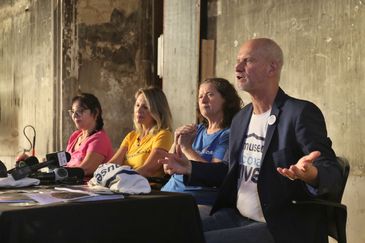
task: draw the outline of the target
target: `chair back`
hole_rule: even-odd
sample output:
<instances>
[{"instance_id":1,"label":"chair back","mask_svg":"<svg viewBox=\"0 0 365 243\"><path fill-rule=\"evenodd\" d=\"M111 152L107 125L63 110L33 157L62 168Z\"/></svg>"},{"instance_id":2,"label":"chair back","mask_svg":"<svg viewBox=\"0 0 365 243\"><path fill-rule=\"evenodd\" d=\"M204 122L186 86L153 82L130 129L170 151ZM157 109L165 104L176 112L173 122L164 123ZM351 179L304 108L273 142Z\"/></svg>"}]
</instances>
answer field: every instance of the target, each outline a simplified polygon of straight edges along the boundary
<instances>
[{"instance_id":1,"label":"chair back","mask_svg":"<svg viewBox=\"0 0 365 243\"><path fill-rule=\"evenodd\" d=\"M342 189L339 196L339 203L341 202L342 198L344 192L348 177L349 173L350 167L348 160L342 157L337 157L337 160L340 165L342 172L343 180L343 184Z\"/></svg>"},{"instance_id":2,"label":"chair back","mask_svg":"<svg viewBox=\"0 0 365 243\"><path fill-rule=\"evenodd\" d=\"M338 243L347 243L346 236L346 229L347 213L347 209L346 205L341 204L342 197L344 192L347 180L349 174L350 166L347 160L341 157L337 157L337 160L341 167L343 179L343 183L338 200L338 205L334 207L326 207L328 219L328 233L330 236L338 241Z\"/></svg>"}]
</instances>

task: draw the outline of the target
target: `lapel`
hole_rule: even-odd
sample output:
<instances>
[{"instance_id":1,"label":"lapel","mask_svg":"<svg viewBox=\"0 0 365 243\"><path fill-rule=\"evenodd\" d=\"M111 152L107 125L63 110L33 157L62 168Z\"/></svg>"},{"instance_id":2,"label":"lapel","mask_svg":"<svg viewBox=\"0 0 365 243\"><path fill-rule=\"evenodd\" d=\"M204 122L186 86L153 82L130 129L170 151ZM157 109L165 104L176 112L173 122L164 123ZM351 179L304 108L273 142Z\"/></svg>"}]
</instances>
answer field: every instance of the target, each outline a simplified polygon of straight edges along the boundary
<instances>
[{"instance_id":1,"label":"lapel","mask_svg":"<svg viewBox=\"0 0 365 243\"><path fill-rule=\"evenodd\" d=\"M226 178L227 182L225 183L236 185L232 188L237 188L237 181L240 173L239 164L240 153L241 153L245 138L247 133L248 125L250 121L253 108L252 104L248 104L239 112L232 122L230 131L229 148L229 169Z\"/></svg>"},{"instance_id":2,"label":"lapel","mask_svg":"<svg viewBox=\"0 0 365 243\"><path fill-rule=\"evenodd\" d=\"M264 144L264 148L261 161L262 161L262 165L265 161L265 157L268 149L271 143L272 138L275 131L277 127L277 125L280 119L281 107L286 99L288 97L280 87L274 101L269 119L275 117L275 121L273 124L269 124L268 127L266 135Z\"/></svg>"},{"instance_id":3,"label":"lapel","mask_svg":"<svg viewBox=\"0 0 365 243\"><path fill-rule=\"evenodd\" d=\"M242 147L244 143L244 140L246 136L248 127L250 121L253 108L252 104L248 104L240 114L236 122L232 123L232 125L234 125L231 130L232 146L230 150L231 151L230 158L231 165L236 164L237 164L240 157L240 153L242 152Z\"/></svg>"},{"instance_id":4,"label":"lapel","mask_svg":"<svg viewBox=\"0 0 365 243\"><path fill-rule=\"evenodd\" d=\"M253 110L252 104L247 104L243 109L237 116L235 119L237 119L237 122L232 122L231 127L229 143L230 148L229 159L229 169L227 177L231 178L233 176L236 180L240 173L239 168L239 161L242 151L242 149L245 139L247 133L248 125L251 119L251 115Z\"/></svg>"}]
</instances>

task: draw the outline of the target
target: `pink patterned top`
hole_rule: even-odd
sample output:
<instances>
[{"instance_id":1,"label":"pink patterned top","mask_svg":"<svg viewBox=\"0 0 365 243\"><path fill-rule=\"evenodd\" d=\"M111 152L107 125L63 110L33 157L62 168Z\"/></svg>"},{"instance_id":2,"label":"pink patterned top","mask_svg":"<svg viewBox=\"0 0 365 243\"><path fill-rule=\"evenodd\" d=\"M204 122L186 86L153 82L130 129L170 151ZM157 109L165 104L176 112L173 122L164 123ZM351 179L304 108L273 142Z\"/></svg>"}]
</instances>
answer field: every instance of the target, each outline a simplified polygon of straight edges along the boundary
<instances>
[{"instance_id":1,"label":"pink patterned top","mask_svg":"<svg viewBox=\"0 0 365 243\"><path fill-rule=\"evenodd\" d=\"M82 132L81 130L77 130L71 135L67 144L66 151L71 154L71 160L67 163L67 167L80 167L82 162L85 157L87 153L94 152L104 157L104 160L99 163L104 163L110 160L113 155L113 150L111 142L109 137L105 131L101 130L97 132L86 138L86 139L80 146L76 151L74 148L79 136L81 136Z\"/></svg>"}]
</instances>

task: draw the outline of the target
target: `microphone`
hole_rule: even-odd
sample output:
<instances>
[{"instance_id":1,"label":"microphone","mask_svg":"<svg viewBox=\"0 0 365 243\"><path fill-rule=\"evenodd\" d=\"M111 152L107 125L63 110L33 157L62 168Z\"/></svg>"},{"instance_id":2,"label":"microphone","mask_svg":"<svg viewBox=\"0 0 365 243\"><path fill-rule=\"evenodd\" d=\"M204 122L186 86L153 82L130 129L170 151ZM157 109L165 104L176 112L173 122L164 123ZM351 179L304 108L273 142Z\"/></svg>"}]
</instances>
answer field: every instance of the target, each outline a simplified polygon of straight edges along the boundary
<instances>
[{"instance_id":1,"label":"microphone","mask_svg":"<svg viewBox=\"0 0 365 243\"><path fill-rule=\"evenodd\" d=\"M17 166L18 168L28 166L32 166L38 164L39 164L39 163L38 159L34 156L31 156L29 157L23 161L21 161L17 162Z\"/></svg>"},{"instance_id":2,"label":"microphone","mask_svg":"<svg viewBox=\"0 0 365 243\"><path fill-rule=\"evenodd\" d=\"M15 170L19 170L18 169L27 167L32 166L38 164L39 164L39 162L37 158L33 156L31 156L21 161L17 161L15 166L16 167L7 171L8 174L12 174Z\"/></svg>"},{"instance_id":3,"label":"microphone","mask_svg":"<svg viewBox=\"0 0 365 243\"><path fill-rule=\"evenodd\" d=\"M68 173L68 178L73 178L81 181L82 182L85 175L85 173L83 169L79 167L64 167L67 169Z\"/></svg>"},{"instance_id":4,"label":"microphone","mask_svg":"<svg viewBox=\"0 0 365 243\"><path fill-rule=\"evenodd\" d=\"M62 151L59 152L51 153L50 154L46 154L46 161L52 161L54 162L50 162L47 166L51 169L59 167L62 167L66 165L69 160L70 162L71 156L68 152Z\"/></svg>"},{"instance_id":5,"label":"microphone","mask_svg":"<svg viewBox=\"0 0 365 243\"><path fill-rule=\"evenodd\" d=\"M67 178L68 178L68 173L67 169L63 167L60 167L55 169L51 172L47 173L40 172L32 175L31 177L34 178L38 179L42 181L42 180L54 182L61 181Z\"/></svg>"},{"instance_id":6,"label":"microphone","mask_svg":"<svg viewBox=\"0 0 365 243\"><path fill-rule=\"evenodd\" d=\"M58 167L62 167L67 164L67 162L71 159L71 155L67 152L63 151L54 153L50 154L47 154L46 157L47 161L41 163L28 166L20 167L21 168L16 168L11 174L15 180L18 180L23 178L27 176L32 173L33 173L42 168L50 166ZM32 156L28 158L28 159L33 157Z\"/></svg>"},{"instance_id":7,"label":"microphone","mask_svg":"<svg viewBox=\"0 0 365 243\"><path fill-rule=\"evenodd\" d=\"M60 167L55 169L51 172L47 173L40 172L32 174L31 177L34 178L41 180L41 184L54 184L55 182L59 182L69 184L82 184L83 182L84 174L84 170L81 168L76 168Z\"/></svg>"}]
</instances>

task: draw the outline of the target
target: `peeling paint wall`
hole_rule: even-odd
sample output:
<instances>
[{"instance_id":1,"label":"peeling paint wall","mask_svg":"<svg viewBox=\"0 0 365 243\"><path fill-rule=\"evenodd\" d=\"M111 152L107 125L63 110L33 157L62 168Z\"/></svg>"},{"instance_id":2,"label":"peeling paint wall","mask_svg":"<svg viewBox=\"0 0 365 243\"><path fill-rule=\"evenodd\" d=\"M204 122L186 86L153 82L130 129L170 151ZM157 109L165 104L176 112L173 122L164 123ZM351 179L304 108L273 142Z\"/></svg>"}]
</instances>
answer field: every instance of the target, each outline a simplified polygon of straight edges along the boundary
<instances>
[{"instance_id":1,"label":"peeling paint wall","mask_svg":"<svg viewBox=\"0 0 365 243\"><path fill-rule=\"evenodd\" d=\"M346 157L351 165L351 173L345 192L343 201L348 207L348 242L355 243L365 242L365 234L362 229L365 216L365 207L363 203L365 196L363 188L365 181L365 149L365 129L363 129L365 108L365 43L365 2L361 0L325 0L321 1L311 0L306 1L294 0L263 0L233 1L211 0L208 4L208 29L210 38L216 38L216 75L235 81L234 67L237 53L241 42L254 37L266 37L273 38L282 46L285 56L285 62L281 80L281 85L288 94L299 98L311 100L319 106L323 112L327 122L328 133L332 140L334 149L338 155ZM245 103L250 102L247 94L241 93Z\"/></svg>"},{"instance_id":2,"label":"peeling paint wall","mask_svg":"<svg viewBox=\"0 0 365 243\"><path fill-rule=\"evenodd\" d=\"M77 6L73 9L69 7L65 14L70 16L68 20L68 36L64 39L72 42L65 48L70 51L64 52L64 59L70 60L66 67L72 70L64 74L64 102L65 110L69 109L71 98L79 89L84 92L94 93L99 99L102 105L105 128L112 140L113 146L117 148L126 134L133 129L132 114L133 116L134 93L140 88L151 82L151 68L152 64L151 49L152 42L151 33L152 28L151 13L151 1L129 0L112 0L102 1L96 0L69 1L68 6ZM65 141L74 128L71 119L66 119L63 124Z\"/></svg>"},{"instance_id":3,"label":"peeling paint wall","mask_svg":"<svg viewBox=\"0 0 365 243\"><path fill-rule=\"evenodd\" d=\"M10 0L8 1L1 1L0 8L0 158L5 161L9 169L14 163L14 156L25 148L29 147L28 143L22 133L23 127L28 124L33 125L37 131L37 136L36 153L42 156L48 152L54 150L54 105L53 98L54 90L53 67L53 44L52 11L53 1L45 0ZM32 131L29 132L32 138Z\"/></svg>"},{"instance_id":4,"label":"peeling paint wall","mask_svg":"<svg viewBox=\"0 0 365 243\"><path fill-rule=\"evenodd\" d=\"M152 83L152 67L153 63L152 52L152 1L128 0L17 0L2 0L0 4L0 141L0 159L12 165L16 154L28 145L21 131L26 124L32 124L37 130L37 156L42 157L47 153L65 148L69 136L75 128L73 123L67 112L72 98L79 90L94 93L102 103L105 127L111 138L115 149L119 146L126 133L133 129L132 116L134 101L134 93L140 88Z\"/></svg>"}]
</instances>

